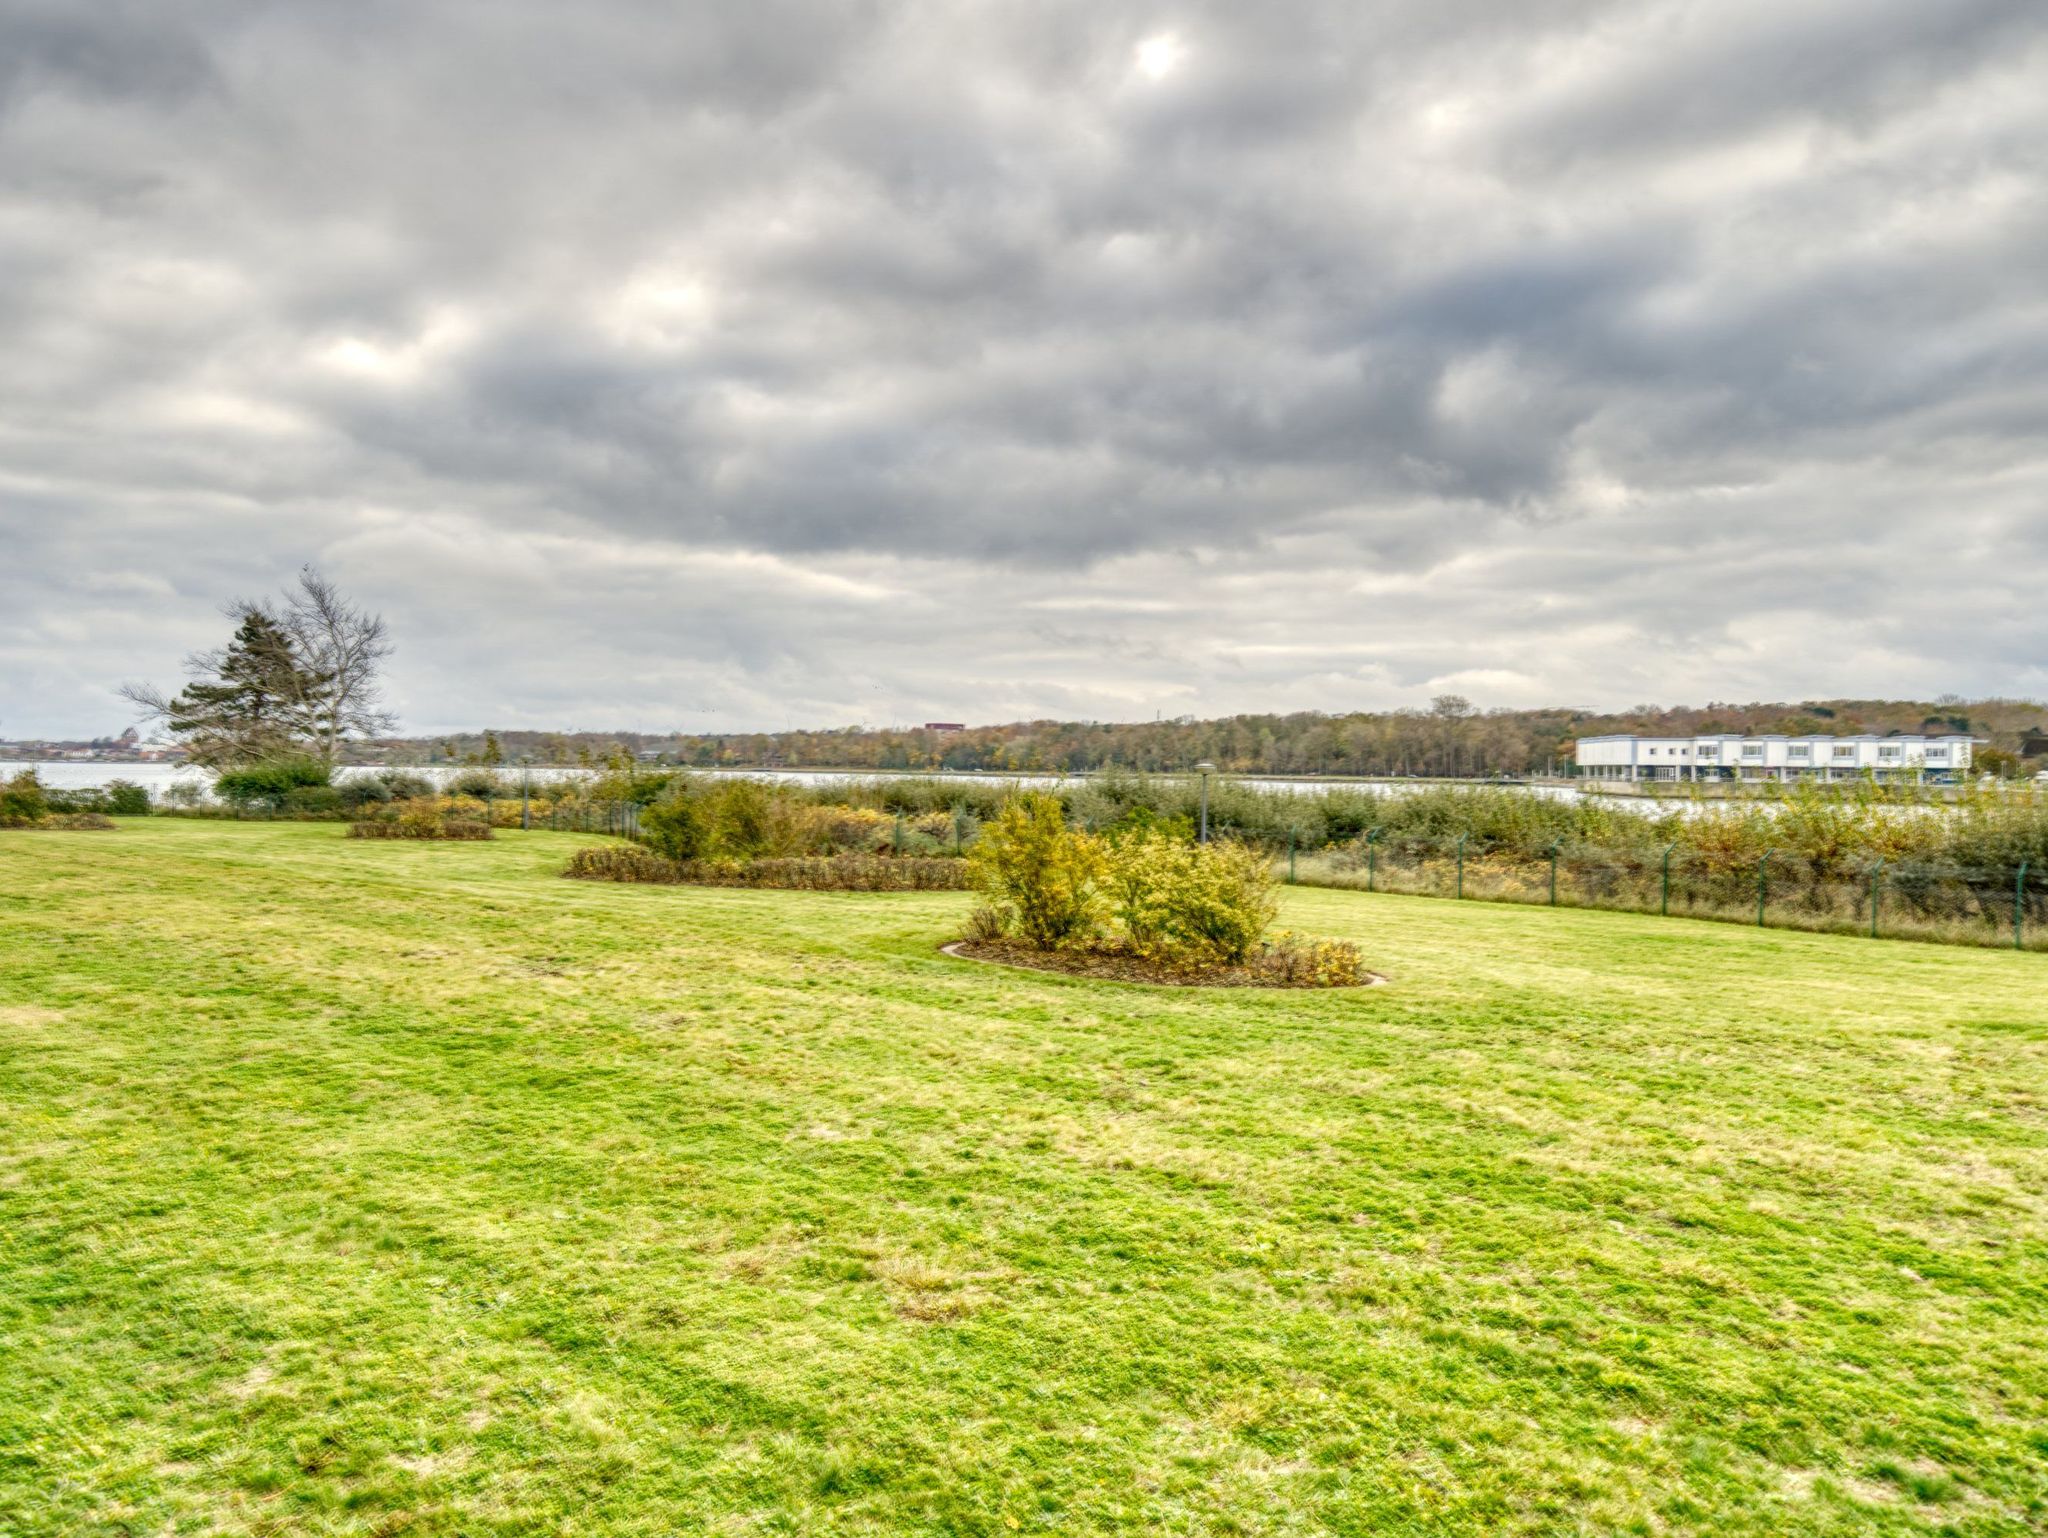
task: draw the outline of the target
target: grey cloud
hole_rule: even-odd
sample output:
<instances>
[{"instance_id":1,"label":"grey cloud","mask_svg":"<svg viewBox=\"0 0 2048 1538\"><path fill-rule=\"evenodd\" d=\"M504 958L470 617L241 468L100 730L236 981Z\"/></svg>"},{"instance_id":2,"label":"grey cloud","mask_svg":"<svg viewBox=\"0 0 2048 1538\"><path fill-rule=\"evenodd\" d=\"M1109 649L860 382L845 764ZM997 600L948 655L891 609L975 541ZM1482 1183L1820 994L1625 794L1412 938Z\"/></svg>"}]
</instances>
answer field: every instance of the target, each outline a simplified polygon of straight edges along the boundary
<instances>
[{"instance_id":1,"label":"grey cloud","mask_svg":"<svg viewBox=\"0 0 2048 1538\"><path fill-rule=\"evenodd\" d=\"M2030 0L1958 0L1934 8L1911 0L1816 0L1792 7L1763 0L1727 0L1711 7L1642 7L1636 16L1614 15L1609 36L1632 43L1626 67L1594 75L1556 105L1511 125L1519 152L1575 153L1606 161L1691 149L1719 137L1750 134L1782 118L1799 117L1866 132L2013 51L2040 47L2042 18Z\"/></svg>"},{"instance_id":2,"label":"grey cloud","mask_svg":"<svg viewBox=\"0 0 2048 1538\"><path fill-rule=\"evenodd\" d=\"M2042 434L2048 391L2047 17L2036 3L1389 0L1169 7L765 3L688 15L637 0L576 7L216 3L174 7L21 3L0 14L0 721L103 719L119 677L165 670L211 624L215 603L321 558L414 637L401 682L411 723L673 714L719 724L1388 703L1457 679L1506 702L1907 688L2039 688ZM1795 654L1764 639L1826 612L1829 644ZM1179 51L1155 80L1134 51L1165 35Z\"/></svg>"},{"instance_id":3,"label":"grey cloud","mask_svg":"<svg viewBox=\"0 0 2048 1538\"><path fill-rule=\"evenodd\" d=\"M158 104L172 103L207 87L213 77L205 47L168 17L164 8L137 2L84 7L57 0L19 0L0 23L0 113L29 93L44 89L104 100L138 99Z\"/></svg>"}]
</instances>

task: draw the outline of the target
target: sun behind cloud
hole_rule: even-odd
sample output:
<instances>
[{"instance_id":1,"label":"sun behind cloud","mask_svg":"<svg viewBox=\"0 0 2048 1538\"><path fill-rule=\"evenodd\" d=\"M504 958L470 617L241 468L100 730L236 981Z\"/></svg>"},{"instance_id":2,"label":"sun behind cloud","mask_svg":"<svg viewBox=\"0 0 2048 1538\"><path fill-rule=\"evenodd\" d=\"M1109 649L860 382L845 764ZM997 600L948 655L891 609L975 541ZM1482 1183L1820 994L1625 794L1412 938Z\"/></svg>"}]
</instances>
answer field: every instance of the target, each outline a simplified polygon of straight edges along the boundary
<instances>
[{"instance_id":1,"label":"sun behind cloud","mask_svg":"<svg viewBox=\"0 0 2048 1538\"><path fill-rule=\"evenodd\" d=\"M1161 33L1139 41L1134 50L1134 67L1141 74L1153 81L1163 80L1177 69L1184 58L1185 50L1178 37L1171 33Z\"/></svg>"}]
</instances>

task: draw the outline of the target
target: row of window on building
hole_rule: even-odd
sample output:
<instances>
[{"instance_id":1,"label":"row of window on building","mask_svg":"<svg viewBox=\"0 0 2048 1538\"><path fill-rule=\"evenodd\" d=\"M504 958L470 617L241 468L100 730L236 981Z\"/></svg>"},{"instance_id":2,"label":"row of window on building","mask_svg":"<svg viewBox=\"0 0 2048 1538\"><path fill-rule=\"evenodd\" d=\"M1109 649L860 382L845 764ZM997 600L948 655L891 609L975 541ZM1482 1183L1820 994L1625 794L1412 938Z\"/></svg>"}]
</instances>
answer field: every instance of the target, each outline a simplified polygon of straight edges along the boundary
<instances>
[{"instance_id":1,"label":"row of window on building","mask_svg":"<svg viewBox=\"0 0 2048 1538\"><path fill-rule=\"evenodd\" d=\"M1608 735L1580 739L1575 753L1580 775L1597 779L1653 780L1774 779L1854 779L1870 773L1879 778L1949 778L1971 767L1974 739L1966 735L1881 737L1873 734L1842 737L1747 736L1714 734L1685 738Z\"/></svg>"}]
</instances>

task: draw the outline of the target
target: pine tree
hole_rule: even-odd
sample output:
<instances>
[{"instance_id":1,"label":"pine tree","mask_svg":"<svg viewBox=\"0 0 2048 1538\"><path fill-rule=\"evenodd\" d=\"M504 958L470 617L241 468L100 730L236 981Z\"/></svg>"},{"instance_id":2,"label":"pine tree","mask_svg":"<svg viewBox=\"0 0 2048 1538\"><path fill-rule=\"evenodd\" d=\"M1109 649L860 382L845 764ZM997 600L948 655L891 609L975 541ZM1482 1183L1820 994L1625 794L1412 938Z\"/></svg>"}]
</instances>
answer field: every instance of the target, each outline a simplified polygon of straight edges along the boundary
<instances>
[{"instance_id":1,"label":"pine tree","mask_svg":"<svg viewBox=\"0 0 2048 1538\"><path fill-rule=\"evenodd\" d=\"M302 744L306 703L318 694L321 680L307 675L296 660L289 635L267 614L252 608L246 611L229 645L211 661L215 681L193 681L169 704L168 723L173 733L186 740L192 761L212 767L250 764L289 755Z\"/></svg>"}]
</instances>

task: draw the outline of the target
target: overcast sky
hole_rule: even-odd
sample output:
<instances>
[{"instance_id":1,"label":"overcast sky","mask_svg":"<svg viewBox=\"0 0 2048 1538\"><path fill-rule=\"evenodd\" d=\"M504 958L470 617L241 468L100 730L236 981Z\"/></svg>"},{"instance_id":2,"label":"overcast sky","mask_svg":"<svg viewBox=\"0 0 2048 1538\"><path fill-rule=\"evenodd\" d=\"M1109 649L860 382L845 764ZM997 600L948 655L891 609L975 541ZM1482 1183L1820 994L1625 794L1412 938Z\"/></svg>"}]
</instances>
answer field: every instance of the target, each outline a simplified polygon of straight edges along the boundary
<instances>
[{"instance_id":1,"label":"overcast sky","mask_svg":"<svg viewBox=\"0 0 2048 1538\"><path fill-rule=\"evenodd\" d=\"M1327 3L667 3L0 0L0 736L118 731L124 678L173 683L184 652L222 639L221 600L274 588L310 560L391 621L403 726L715 728L1390 707L1457 690L1485 706L2048 690L2048 4L2024 0L1344 0Z\"/></svg>"}]
</instances>

